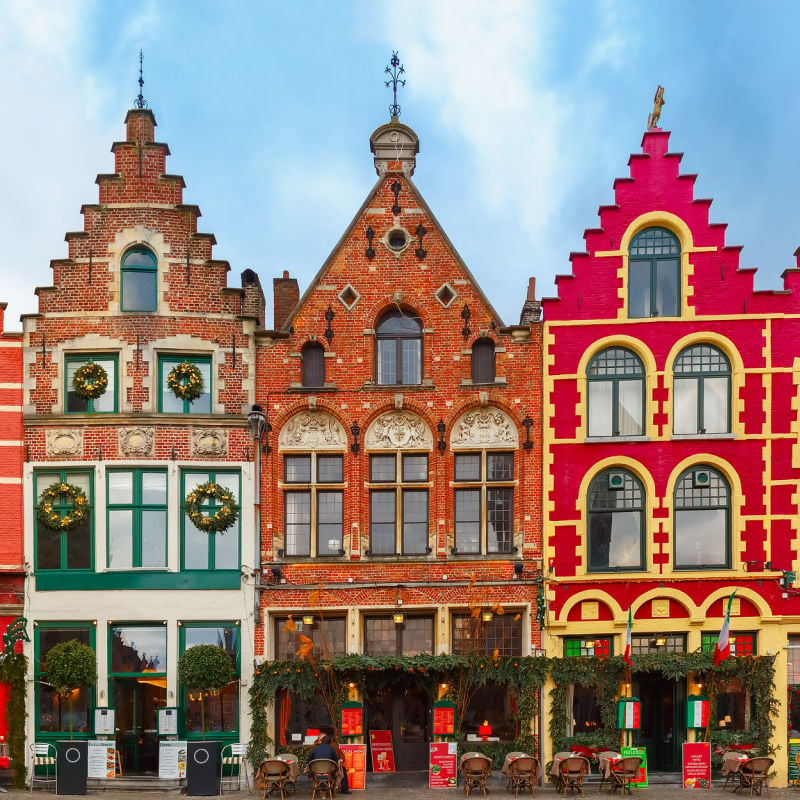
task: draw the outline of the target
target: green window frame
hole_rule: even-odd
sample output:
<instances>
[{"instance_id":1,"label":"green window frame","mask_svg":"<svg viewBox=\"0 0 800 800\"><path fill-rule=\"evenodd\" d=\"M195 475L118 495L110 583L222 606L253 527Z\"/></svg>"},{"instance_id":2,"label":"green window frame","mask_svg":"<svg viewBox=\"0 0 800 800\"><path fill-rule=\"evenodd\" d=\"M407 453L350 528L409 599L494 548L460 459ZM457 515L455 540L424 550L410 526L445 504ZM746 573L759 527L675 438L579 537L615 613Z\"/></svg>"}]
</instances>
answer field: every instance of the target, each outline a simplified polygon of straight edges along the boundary
<instances>
[{"instance_id":1,"label":"green window frame","mask_svg":"<svg viewBox=\"0 0 800 800\"><path fill-rule=\"evenodd\" d=\"M162 569L167 567L168 551L168 475L165 469L120 469L114 468L107 471L107 565L109 569Z\"/></svg>"},{"instance_id":2,"label":"green window frame","mask_svg":"<svg viewBox=\"0 0 800 800\"><path fill-rule=\"evenodd\" d=\"M69 531L52 531L35 516L35 562L37 571L94 571L94 553L93 534L94 522L93 471L85 469L38 470L34 474L34 515L41 493L54 483L59 481L76 485L83 489L87 497L89 512L85 520L80 526ZM54 507L63 518L73 506L68 503L60 503Z\"/></svg>"},{"instance_id":3,"label":"green window frame","mask_svg":"<svg viewBox=\"0 0 800 800\"><path fill-rule=\"evenodd\" d=\"M241 565L240 556L241 540L241 508L235 524L222 533L207 533L196 528L185 513L184 499L189 492L197 486L207 482L218 483L233 492L237 501L241 506L241 476L238 470L216 470L186 469L181 472L182 535L181 540L181 570L186 571L203 570L207 571L224 570L239 570ZM213 513L218 507L207 499L202 505L204 512Z\"/></svg>"},{"instance_id":4,"label":"green window frame","mask_svg":"<svg viewBox=\"0 0 800 800\"><path fill-rule=\"evenodd\" d=\"M680 284L680 244L676 236L665 228L651 227L640 232L632 240L629 248L628 271L628 318L674 317L679 316L681 311Z\"/></svg>"},{"instance_id":5,"label":"green window frame","mask_svg":"<svg viewBox=\"0 0 800 800\"><path fill-rule=\"evenodd\" d=\"M729 484L720 472L708 466L698 465L685 470L676 481L674 493L674 570L726 569L730 567L731 554L731 492Z\"/></svg>"},{"instance_id":6,"label":"green window frame","mask_svg":"<svg viewBox=\"0 0 800 800\"><path fill-rule=\"evenodd\" d=\"M118 399L117 395L118 377L118 359L117 354L93 353L91 354L67 354L65 358L64 381L64 406L66 414L81 413L118 413ZM76 393L73 388L73 379L77 370L90 363L97 363L106 371L108 378L108 384L104 393L96 398L83 398Z\"/></svg>"},{"instance_id":7,"label":"green window frame","mask_svg":"<svg viewBox=\"0 0 800 800\"><path fill-rule=\"evenodd\" d=\"M46 655L53 646L72 639L76 639L96 651L95 627L90 621L74 621L68 622L49 621L34 623L34 670L35 692L35 728L37 741L57 741L70 731L68 703L62 710L59 700L47 682L44 666ZM77 739L93 738L94 709L96 704L95 687L78 689L72 698L73 736Z\"/></svg>"},{"instance_id":8,"label":"green window frame","mask_svg":"<svg viewBox=\"0 0 800 800\"><path fill-rule=\"evenodd\" d=\"M587 433L588 437L629 436L641 436L644 432L645 382L645 371L641 359L633 352L625 348L613 347L602 350L591 359L586 371L588 408L587 421Z\"/></svg>"},{"instance_id":9,"label":"green window frame","mask_svg":"<svg viewBox=\"0 0 800 800\"><path fill-rule=\"evenodd\" d=\"M156 256L152 251L144 247L138 246L128 249L122 256L120 268L120 307L122 311L145 312L156 311L158 303L157 292L158 273Z\"/></svg>"},{"instance_id":10,"label":"green window frame","mask_svg":"<svg viewBox=\"0 0 800 800\"><path fill-rule=\"evenodd\" d=\"M160 355L158 359L158 374L159 388L158 409L160 413L192 414L212 414L212 398L213 378L212 361L211 356L171 354L169 355ZM195 365L200 371L203 381L203 393L193 401L177 397L167 385L167 378L170 372L175 366L185 362Z\"/></svg>"},{"instance_id":11,"label":"green window frame","mask_svg":"<svg viewBox=\"0 0 800 800\"><path fill-rule=\"evenodd\" d=\"M206 698L205 718L208 733L213 732L214 737L225 741L238 741L240 719L239 715L241 662L241 631L240 620L223 622L203 621L179 622L179 646L181 655L190 647L200 644L211 644L219 646L231 656L235 676L231 683ZM181 685L180 696L180 736L190 740L203 738L200 726L200 698Z\"/></svg>"},{"instance_id":12,"label":"green window frame","mask_svg":"<svg viewBox=\"0 0 800 800\"><path fill-rule=\"evenodd\" d=\"M674 366L673 434L698 434L729 433L731 428L731 369L729 359L716 347L704 343L685 348L676 358Z\"/></svg>"},{"instance_id":13,"label":"green window frame","mask_svg":"<svg viewBox=\"0 0 800 800\"><path fill-rule=\"evenodd\" d=\"M593 637L585 636L587 637L564 637L564 657L570 657L589 656L608 657L613 656L613 638L605 636Z\"/></svg>"}]
</instances>

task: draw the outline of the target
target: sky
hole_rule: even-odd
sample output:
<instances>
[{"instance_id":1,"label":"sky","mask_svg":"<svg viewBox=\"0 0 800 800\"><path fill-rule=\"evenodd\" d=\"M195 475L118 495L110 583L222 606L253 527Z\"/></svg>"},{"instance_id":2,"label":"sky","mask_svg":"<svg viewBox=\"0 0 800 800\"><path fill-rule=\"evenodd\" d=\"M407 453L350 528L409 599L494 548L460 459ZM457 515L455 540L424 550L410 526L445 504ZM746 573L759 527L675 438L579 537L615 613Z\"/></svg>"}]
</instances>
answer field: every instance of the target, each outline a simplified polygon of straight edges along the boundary
<instances>
[{"instance_id":1,"label":"sky","mask_svg":"<svg viewBox=\"0 0 800 800\"><path fill-rule=\"evenodd\" d=\"M1 0L0 5L0 78L4 121L0 127L0 239L0 300L7 301L6 330L21 330L19 315L38 311L34 287L51 285L50 261L68 256L64 233L82 229L81 205L97 202L96 174L113 171L112 141L124 139L123 121L138 92L138 52L144 50L144 95L158 122L156 138L170 146L167 170L185 177L184 202L201 207L200 231L216 235L215 258L230 261L229 285L238 286L242 269L256 270L269 297L272 279L287 269L305 290L377 180L368 144L371 131L388 121L391 96L382 71L397 50L408 82L399 90L400 118L421 137L414 182L506 325L517 323L530 275L536 277L539 297L554 295L554 275L570 271L569 253L584 250L583 230L597 226L597 207L613 202L612 181L628 174L628 154L638 152L657 84L666 87L660 126L671 133L670 150L683 153L682 172L699 174L694 196L713 198L710 221L728 223L727 244L742 245L741 267L757 266L756 288L777 290L800 242L800 209L796 189L800 172L800 105L794 79L800 75L800 49L796 42L800 3L778 0L551 0L366 0L241 0L226 3L209 0Z\"/></svg>"}]
</instances>

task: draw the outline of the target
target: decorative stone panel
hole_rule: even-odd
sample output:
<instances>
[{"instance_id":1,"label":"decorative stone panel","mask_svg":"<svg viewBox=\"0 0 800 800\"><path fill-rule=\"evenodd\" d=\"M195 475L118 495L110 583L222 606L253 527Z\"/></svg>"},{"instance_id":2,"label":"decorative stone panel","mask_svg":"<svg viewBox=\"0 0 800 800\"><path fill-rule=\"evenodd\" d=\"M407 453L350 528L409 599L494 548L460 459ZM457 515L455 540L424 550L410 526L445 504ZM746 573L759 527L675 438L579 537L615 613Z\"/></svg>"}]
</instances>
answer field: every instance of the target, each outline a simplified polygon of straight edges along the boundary
<instances>
[{"instance_id":1,"label":"decorative stone panel","mask_svg":"<svg viewBox=\"0 0 800 800\"><path fill-rule=\"evenodd\" d=\"M120 452L123 456L134 457L150 457L154 455L155 447L155 437L154 428L136 427L130 428L123 428L118 431L119 446Z\"/></svg>"},{"instance_id":2,"label":"decorative stone panel","mask_svg":"<svg viewBox=\"0 0 800 800\"><path fill-rule=\"evenodd\" d=\"M453 427L450 439L450 445L452 449L469 449L495 447L512 448L518 447L519 439L517 428L513 420L504 412L495 408L482 408L469 411L461 416L456 422Z\"/></svg>"},{"instance_id":3,"label":"decorative stone panel","mask_svg":"<svg viewBox=\"0 0 800 800\"><path fill-rule=\"evenodd\" d=\"M347 440L346 433L342 425L330 414L319 411L310 410L301 412L290 418L280 431L278 442L279 450L342 450L346 449Z\"/></svg>"},{"instance_id":4,"label":"decorative stone panel","mask_svg":"<svg viewBox=\"0 0 800 800\"><path fill-rule=\"evenodd\" d=\"M227 456L228 452L228 431L223 429L215 428L198 428L192 430L190 436L190 451L193 456Z\"/></svg>"},{"instance_id":5,"label":"decorative stone panel","mask_svg":"<svg viewBox=\"0 0 800 800\"><path fill-rule=\"evenodd\" d=\"M365 445L368 450L425 449L432 450L433 446L433 436L428 426L424 420L413 412L398 410L383 414L370 424L365 437Z\"/></svg>"},{"instance_id":6,"label":"decorative stone panel","mask_svg":"<svg viewBox=\"0 0 800 800\"><path fill-rule=\"evenodd\" d=\"M56 429L46 431L46 455L54 457L72 455L81 455L83 451L83 431L76 429Z\"/></svg>"}]
</instances>

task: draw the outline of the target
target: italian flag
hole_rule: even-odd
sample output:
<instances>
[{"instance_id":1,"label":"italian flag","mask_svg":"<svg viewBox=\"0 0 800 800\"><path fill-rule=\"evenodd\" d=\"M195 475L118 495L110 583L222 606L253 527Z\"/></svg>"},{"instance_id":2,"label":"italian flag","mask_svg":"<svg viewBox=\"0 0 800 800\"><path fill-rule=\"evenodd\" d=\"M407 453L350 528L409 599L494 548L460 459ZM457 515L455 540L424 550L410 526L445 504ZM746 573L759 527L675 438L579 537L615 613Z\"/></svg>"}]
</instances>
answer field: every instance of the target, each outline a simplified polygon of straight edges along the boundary
<instances>
[{"instance_id":1,"label":"italian flag","mask_svg":"<svg viewBox=\"0 0 800 800\"><path fill-rule=\"evenodd\" d=\"M624 657L624 661L627 665L632 666L631 652L632 632L632 611L629 605L628 621L627 625L626 638Z\"/></svg>"},{"instance_id":2,"label":"italian flag","mask_svg":"<svg viewBox=\"0 0 800 800\"><path fill-rule=\"evenodd\" d=\"M724 621L714 651L714 666L716 666L731 655L729 631L730 625L730 616L732 603L736 590L734 590L731 595L728 602Z\"/></svg>"}]
</instances>

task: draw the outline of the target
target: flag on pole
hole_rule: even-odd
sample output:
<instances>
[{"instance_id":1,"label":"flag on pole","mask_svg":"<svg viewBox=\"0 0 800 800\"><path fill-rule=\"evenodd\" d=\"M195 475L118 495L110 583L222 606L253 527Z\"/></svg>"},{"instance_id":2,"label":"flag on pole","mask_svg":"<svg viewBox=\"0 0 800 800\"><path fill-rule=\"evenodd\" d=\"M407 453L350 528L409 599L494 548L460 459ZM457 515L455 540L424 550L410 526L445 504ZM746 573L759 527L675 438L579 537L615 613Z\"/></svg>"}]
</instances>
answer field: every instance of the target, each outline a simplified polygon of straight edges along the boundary
<instances>
[{"instance_id":1,"label":"flag on pole","mask_svg":"<svg viewBox=\"0 0 800 800\"><path fill-rule=\"evenodd\" d=\"M729 630L730 626L730 616L732 603L736 590L734 590L730 596L727 606L725 617L714 651L714 666L716 666L731 655Z\"/></svg>"},{"instance_id":2,"label":"flag on pole","mask_svg":"<svg viewBox=\"0 0 800 800\"><path fill-rule=\"evenodd\" d=\"M624 661L627 665L632 666L631 652L632 636L632 612L629 605L629 610L626 637L626 642L624 656Z\"/></svg>"}]
</instances>

